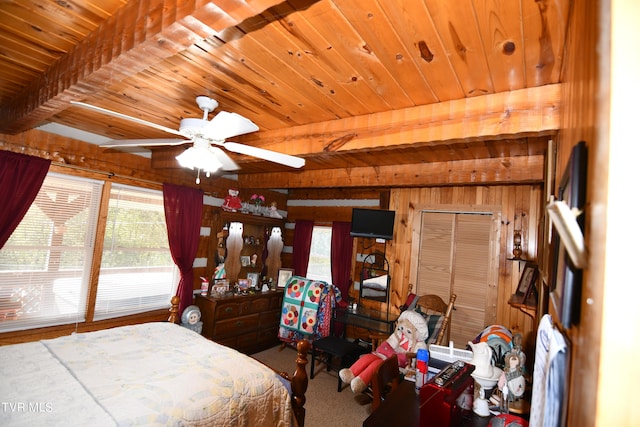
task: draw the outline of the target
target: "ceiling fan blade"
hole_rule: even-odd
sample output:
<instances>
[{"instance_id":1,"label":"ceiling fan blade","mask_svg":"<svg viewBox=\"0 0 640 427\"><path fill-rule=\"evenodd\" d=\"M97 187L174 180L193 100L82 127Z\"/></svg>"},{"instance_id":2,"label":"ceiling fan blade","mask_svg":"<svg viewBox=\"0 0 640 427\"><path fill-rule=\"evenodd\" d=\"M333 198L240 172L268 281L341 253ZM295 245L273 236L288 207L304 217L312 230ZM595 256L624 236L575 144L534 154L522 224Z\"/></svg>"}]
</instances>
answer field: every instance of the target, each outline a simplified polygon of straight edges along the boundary
<instances>
[{"instance_id":1,"label":"ceiling fan blade","mask_svg":"<svg viewBox=\"0 0 640 427\"><path fill-rule=\"evenodd\" d=\"M179 145L190 142L190 140L180 139L127 139L123 140L112 140L108 142L98 145L101 147L107 148L118 147L128 147L141 146L145 147L162 146L172 146Z\"/></svg>"},{"instance_id":2,"label":"ceiling fan blade","mask_svg":"<svg viewBox=\"0 0 640 427\"><path fill-rule=\"evenodd\" d=\"M93 105L75 101L71 101L71 104L84 108L92 110L119 118L127 120L173 134L180 136L182 136L179 131L160 125L130 116L120 113L99 107Z\"/></svg>"},{"instance_id":3,"label":"ceiling fan blade","mask_svg":"<svg viewBox=\"0 0 640 427\"><path fill-rule=\"evenodd\" d=\"M228 150L236 153L248 155L295 168L299 168L305 165L305 159L273 151L247 145L231 142L226 142L222 145Z\"/></svg>"},{"instance_id":4,"label":"ceiling fan blade","mask_svg":"<svg viewBox=\"0 0 640 427\"><path fill-rule=\"evenodd\" d=\"M211 146L210 148L218 159L222 165L222 170L229 171L238 170L239 166L220 148Z\"/></svg>"},{"instance_id":5,"label":"ceiling fan blade","mask_svg":"<svg viewBox=\"0 0 640 427\"><path fill-rule=\"evenodd\" d=\"M221 111L210 121L205 126L204 131L207 138L218 140L223 140L227 138L252 132L259 130L258 126L248 119L236 113Z\"/></svg>"}]
</instances>

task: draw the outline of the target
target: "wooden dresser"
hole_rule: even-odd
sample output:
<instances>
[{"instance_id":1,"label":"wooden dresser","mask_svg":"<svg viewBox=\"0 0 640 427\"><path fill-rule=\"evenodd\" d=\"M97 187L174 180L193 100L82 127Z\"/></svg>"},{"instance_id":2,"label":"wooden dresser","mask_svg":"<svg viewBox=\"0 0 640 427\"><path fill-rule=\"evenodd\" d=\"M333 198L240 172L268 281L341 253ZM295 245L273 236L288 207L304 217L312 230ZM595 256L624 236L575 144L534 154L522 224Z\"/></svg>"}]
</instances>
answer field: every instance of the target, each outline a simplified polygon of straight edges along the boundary
<instances>
[{"instance_id":1,"label":"wooden dresser","mask_svg":"<svg viewBox=\"0 0 640 427\"><path fill-rule=\"evenodd\" d=\"M246 354L250 354L267 349L278 344L278 330L283 294L281 289L264 293L260 292L250 295L216 297L196 295L196 305L201 309L203 326L202 335L219 343L238 350Z\"/></svg>"}]
</instances>

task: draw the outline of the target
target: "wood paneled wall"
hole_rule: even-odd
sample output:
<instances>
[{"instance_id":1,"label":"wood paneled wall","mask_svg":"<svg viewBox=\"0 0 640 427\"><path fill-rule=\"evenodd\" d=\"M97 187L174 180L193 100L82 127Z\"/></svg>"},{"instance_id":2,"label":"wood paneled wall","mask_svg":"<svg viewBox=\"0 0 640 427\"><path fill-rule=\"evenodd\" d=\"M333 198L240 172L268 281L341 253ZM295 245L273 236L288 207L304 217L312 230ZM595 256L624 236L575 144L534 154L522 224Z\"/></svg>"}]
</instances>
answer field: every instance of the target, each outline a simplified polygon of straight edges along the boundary
<instances>
[{"instance_id":1,"label":"wood paneled wall","mask_svg":"<svg viewBox=\"0 0 640 427\"><path fill-rule=\"evenodd\" d=\"M530 316L508 304L509 297L514 293L520 277L521 267L519 263L507 260L512 257L513 233L514 227L521 228L523 232L523 251L522 258L537 261L538 243L538 226L540 222L543 194L542 185L521 185L517 186L480 186L395 189L391 191L390 209L396 210L395 236L388 249L392 266L392 297L406 297L409 285L411 263L415 261L419 254L412 253L413 219L417 211L416 206L422 206L465 209L465 207L477 208L483 206L500 208L501 224L499 247L499 270L497 287L496 316L496 323L523 334L527 347L532 348L533 344L534 319ZM392 298L391 305L396 306L403 303Z\"/></svg>"},{"instance_id":2,"label":"wood paneled wall","mask_svg":"<svg viewBox=\"0 0 640 427\"><path fill-rule=\"evenodd\" d=\"M397 311L399 306L404 303L408 292L411 262L418 256L412 252L412 226L415 207L420 205L457 207L474 206L499 206L501 219L498 288L496 306L496 322L523 334L529 349L533 346L534 318L506 303L517 287L521 270L520 263L506 260L512 256L514 226L523 230L523 258L537 261L539 228L544 197L542 185L519 185L514 186L477 186L392 189L388 192L379 190L303 190L292 190L288 197L294 205L288 207L288 220L292 226L287 228L286 242L291 242L293 238L294 224L297 219L308 219L328 224L332 221L351 221L351 208L358 205L358 200L369 201L382 198L380 205L396 211L396 219L394 240L387 243L386 254L391 266L391 291L390 308ZM353 252L359 250L357 242ZM388 193L388 202L384 199ZM351 280L358 280L355 275Z\"/></svg>"}]
</instances>

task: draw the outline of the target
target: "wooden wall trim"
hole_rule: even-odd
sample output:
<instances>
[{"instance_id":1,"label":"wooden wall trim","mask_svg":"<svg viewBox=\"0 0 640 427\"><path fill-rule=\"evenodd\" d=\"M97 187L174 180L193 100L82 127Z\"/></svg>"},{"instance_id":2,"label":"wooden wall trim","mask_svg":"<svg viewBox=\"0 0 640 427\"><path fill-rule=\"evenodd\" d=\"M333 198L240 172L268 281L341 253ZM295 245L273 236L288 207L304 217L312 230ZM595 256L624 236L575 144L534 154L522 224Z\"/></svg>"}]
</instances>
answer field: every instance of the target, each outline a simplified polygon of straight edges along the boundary
<instances>
[{"instance_id":1,"label":"wooden wall trim","mask_svg":"<svg viewBox=\"0 0 640 427\"><path fill-rule=\"evenodd\" d=\"M352 187L379 187L388 188L395 187L465 185L482 185L540 183L544 181L545 157L540 155L492 159L464 160L452 162L426 163L408 165L359 167L317 171L280 172L244 175L239 176L238 181L241 187L256 188Z\"/></svg>"},{"instance_id":2,"label":"wooden wall trim","mask_svg":"<svg viewBox=\"0 0 640 427\"><path fill-rule=\"evenodd\" d=\"M446 102L336 120L276 130L258 132L241 136L235 139L241 142L295 155L329 152L344 152L395 147L416 143L442 144L470 138L493 139L508 137L538 136L560 129L560 114L561 84L549 85ZM336 144L337 140L345 143Z\"/></svg>"}]
</instances>

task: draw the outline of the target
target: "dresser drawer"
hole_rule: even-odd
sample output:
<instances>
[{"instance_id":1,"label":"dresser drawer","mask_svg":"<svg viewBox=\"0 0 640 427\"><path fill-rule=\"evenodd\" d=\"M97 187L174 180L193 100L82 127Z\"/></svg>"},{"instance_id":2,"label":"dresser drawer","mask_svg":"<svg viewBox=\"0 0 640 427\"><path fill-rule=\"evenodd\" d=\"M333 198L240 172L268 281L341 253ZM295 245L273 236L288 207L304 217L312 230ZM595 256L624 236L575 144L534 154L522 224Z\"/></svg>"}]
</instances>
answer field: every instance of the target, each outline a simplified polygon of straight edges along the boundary
<instances>
[{"instance_id":1,"label":"dresser drawer","mask_svg":"<svg viewBox=\"0 0 640 427\"><path fill-rule=\"evenodd\" d=\"M277 296L273 296L269 299L270 301L270 308L273 309L281 309L282 305L282 299L283 299L281 295Z\"/></svg>"},{"instance_id":2,"label":"dresser drawer","mask_svg":"<svg viewBox=\"0 0 640 427\"><path fill-rule=\"evenodd\" d=\"M223 302L218 304L216 308L215 315L216 320L226 319L239 316L241 315L243 302L241 301L229 301L227 302Z\"/></svg>"},{"instance_id":3,"label":"dresser drawer","mask_svg":"<svg viewBox=\"0 0 640 427\"><path fill-rule=\"evenodd\" d=\"M258 341L258 335L255 331L251 333L244 334L237 337L237 349L242 350L249 352L254 352Z\"/></svg>"},{"instance_id":4,"label":"dresser drawer","mask_svg":"<svg viewBox=\"0 0 640 427\"><path fill-rule=\"evenodd\" d=\"M249 309L251 313L256 313L264 311L270 309L269 305L270 299L265 297L266 298L261 298L253 300L250 308Z\"/></svg>"},{"instance_id":5,"label":"dresser drawer","mask_svg":"<svg viewBox=\"0 0 640 427\"><path fill-rule=\"evenodd\" d=\"M238 335L252 330L257 328L259 324L259 314L253 314L251 315L243 316L226 320L218 321L214 324L214 333L213 331L214 338L227 335Z\"/></svg>"},{"instance_id":6,"label":"dresser drawer","mask_svg":"<svg viewBox=\"0 0 640 427\"><path fill-rule=\"evenodd\" d=\"M268 327L272 327L279 324L280 316L280 311L272 311L268 312L260 313L259 324L261 328Z\"/></svg>"}]
</instances>

